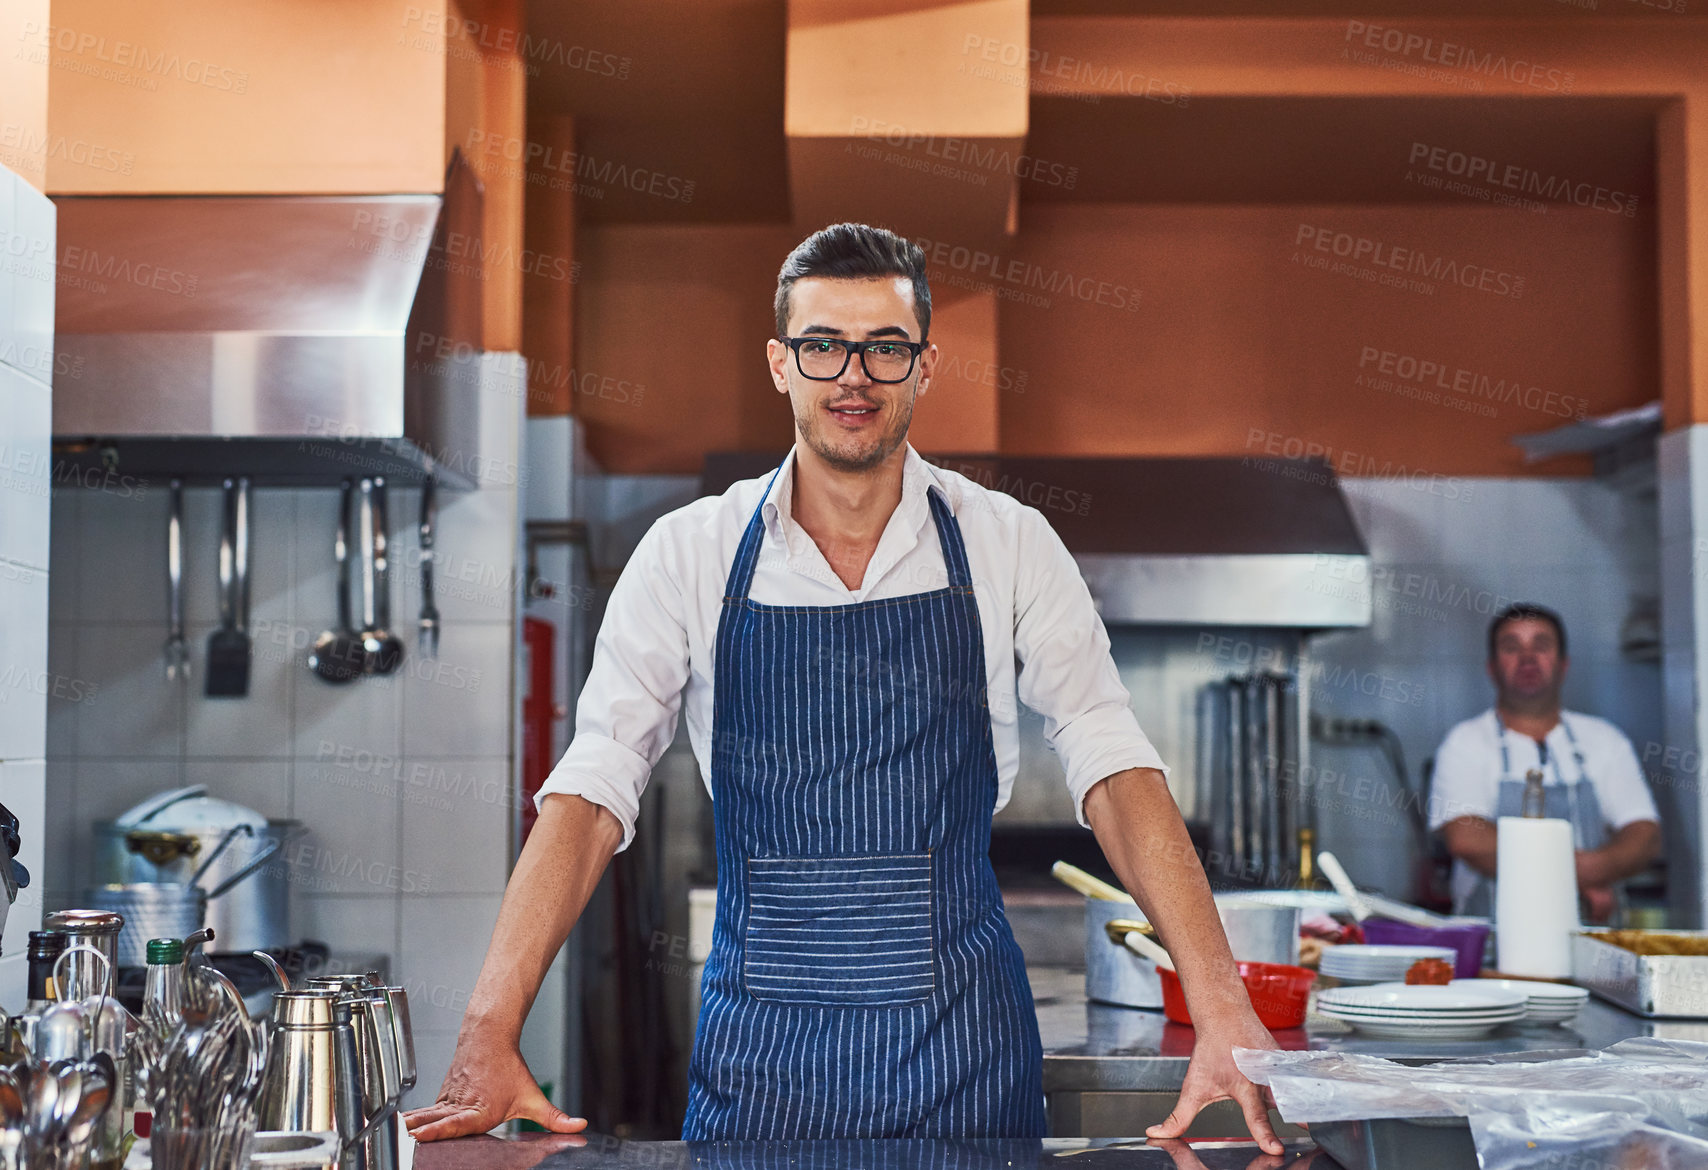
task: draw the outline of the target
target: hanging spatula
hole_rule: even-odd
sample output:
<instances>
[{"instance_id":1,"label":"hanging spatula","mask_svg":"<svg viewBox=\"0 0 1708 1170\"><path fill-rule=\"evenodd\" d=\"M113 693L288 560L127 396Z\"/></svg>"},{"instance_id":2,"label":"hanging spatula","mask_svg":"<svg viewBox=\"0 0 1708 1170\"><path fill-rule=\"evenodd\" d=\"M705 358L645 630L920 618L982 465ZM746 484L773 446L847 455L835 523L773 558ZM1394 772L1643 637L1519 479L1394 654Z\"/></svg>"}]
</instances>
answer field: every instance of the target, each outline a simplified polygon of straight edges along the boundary
<instances>
[{"instance_id":1,"label":"hanging spatula","mask_svg":"<svg viewBox=\"0 0 1708 1170\"><path fill-rule=\"evenodd\" d=\"M249 547L248 517L250 486L247 478L227 479L223 483L224 501L219 560L220 605L221 623L208 639L205 694L210 697L242 697L248 694L251 646L247 630L248 559Z\"/></svg>"},{"instance_id":2,"label":"hanging spatula","mask_svg":"<svg viewBox=\"0 0 1708 1170\"><path fill-rule=\"evenodd\" d=\"M190 671L189 649L184 633L182 582L182 535L183 485L180 479L170 480L167 548L169 636L165 645L166 675L169 680L188 678Z\"/></svg>"}]
</instances>

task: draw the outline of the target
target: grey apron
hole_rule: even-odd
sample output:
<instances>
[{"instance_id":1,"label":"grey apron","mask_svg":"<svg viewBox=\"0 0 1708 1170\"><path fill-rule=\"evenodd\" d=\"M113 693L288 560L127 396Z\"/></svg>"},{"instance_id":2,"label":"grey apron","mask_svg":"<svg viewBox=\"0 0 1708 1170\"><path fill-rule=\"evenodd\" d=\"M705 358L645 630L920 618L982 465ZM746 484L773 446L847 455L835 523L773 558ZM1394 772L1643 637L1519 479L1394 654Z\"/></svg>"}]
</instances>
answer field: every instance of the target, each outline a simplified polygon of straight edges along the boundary
<instances>
[{"instance_id":1,"label":"grey apron","mask_svg":"<svg viewBox=\"0 0 1708 1170\"><path fill-rule=\"evenodd\" d=\"M1547 818L1567 820L1572 824L1575 850L1595 850L1605 844L1607 837L1606 827L1595 788L1587 774L1583 753L1566 718L1562 713L1559 724L1565 733L1574 759L1576 778L1568 783L1561 769L1559 752L1548 753L1545 741L1539 745L1545 776L1551 762L1553 782L1544 781L1544 814ZM1524 778L1513 773L1508 744L1508 730L1497 714L1501 767L1494 818L1522 815ZM1483 876L1467 897L1461 914L1492 917L1495 900L1494 881Z\"/></svg>"}]
</instances>

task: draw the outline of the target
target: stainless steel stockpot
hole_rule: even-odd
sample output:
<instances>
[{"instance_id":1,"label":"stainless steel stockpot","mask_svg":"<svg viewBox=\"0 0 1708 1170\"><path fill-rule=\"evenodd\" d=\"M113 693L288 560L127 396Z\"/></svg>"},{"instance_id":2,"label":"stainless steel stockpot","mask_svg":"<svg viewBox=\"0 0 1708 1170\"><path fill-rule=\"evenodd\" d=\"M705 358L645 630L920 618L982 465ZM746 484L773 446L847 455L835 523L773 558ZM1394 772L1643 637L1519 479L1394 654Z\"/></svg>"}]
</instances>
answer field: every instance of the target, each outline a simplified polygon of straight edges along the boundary
<instances>
[{"instance_id":1,"label":"stainless steel stockpot","mask_svg":"<svg viewBox=\"0 0 1708 1170\"><path fill-rule=\"evenodd\" d=\"M1162 1005L1161 988L1155 965L1110 936L1106 925L1117 919L1143 921L1145 915L1133 904L1087 897L1085 907L1086 994L1090 1000L1121 1006L1159 1009ZM1297 907L1275 906L1238 894L1216 895L1216 905L1236 961L1298 964L1300 911Z\"/></svg>"}]
</instances>

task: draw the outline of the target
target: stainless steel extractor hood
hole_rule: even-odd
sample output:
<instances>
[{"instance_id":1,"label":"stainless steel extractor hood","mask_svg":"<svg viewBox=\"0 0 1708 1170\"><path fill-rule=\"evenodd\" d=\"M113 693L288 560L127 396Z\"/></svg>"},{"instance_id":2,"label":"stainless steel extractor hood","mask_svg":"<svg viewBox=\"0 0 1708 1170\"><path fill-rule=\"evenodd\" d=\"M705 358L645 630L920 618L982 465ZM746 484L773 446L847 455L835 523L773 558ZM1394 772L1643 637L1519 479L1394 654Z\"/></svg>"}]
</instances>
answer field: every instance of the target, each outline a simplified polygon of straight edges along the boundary
<instances>
[{"instance_id":1,"label":"stainless steel extractor hood","mask_svg":"<svg viewBox=\"0 0 1708 1170\"><path fill-rule=\"evenodd\" d=\"M408 481L431 471L452 487L469 485L461 454L476 450L479 326L478 263L466 242L479 240L480 187L459 157L448 170L446 193L381 196L74 196L57 197L59 253L53 422L57 461L150 478L178 476L194 481L242 473L261 483L329 483L353 474L385 474Z\"/></svg>"},{"instance_id":2,"label":"stainless steel extractor hood","mask_svg":"<svg viewBox=\"0 0 1708 1170\"><path fill-rule=\"evenodd\" d=\"M927 456L933 462L1039 508L1073 554L1106 622L1119 625L1235 626L1317 630L1368 626L1373 613L1370 556L1331 467L1321 461L1234 457L1132 458L1042 458L974 456ZM709 494L777 465L779 454L719 453L707 457L701 487Z\"/></svg>"}]
</instances>

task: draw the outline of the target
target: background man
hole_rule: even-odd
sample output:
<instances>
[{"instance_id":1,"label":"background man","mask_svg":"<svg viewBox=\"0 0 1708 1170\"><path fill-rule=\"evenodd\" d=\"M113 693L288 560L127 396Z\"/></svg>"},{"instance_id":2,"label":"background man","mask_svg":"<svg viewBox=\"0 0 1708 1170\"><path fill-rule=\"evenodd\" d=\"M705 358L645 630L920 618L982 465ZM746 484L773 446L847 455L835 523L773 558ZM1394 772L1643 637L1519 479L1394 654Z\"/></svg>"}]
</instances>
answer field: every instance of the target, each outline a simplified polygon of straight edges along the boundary
<instances>
[{"instance_id":1,"label":"background man","mask_svg":"<svg viewBox=\"0 0 1708 1170\"><path fill-rule=\"evenodd\" d=\"M1438 749L1430 801L1430 826L1440 830L1454 858L1453 889L1456 910L1466 914L1493 915L1492 879L1497 876L1496 817L1521 815L1525 774L1535 768L1544 774L1546 816L1571 820L1576 841L1577 879L1587 921L1606 921L1614 907L1614 884L1644 869L1660 850L1661 836L1655 807L1629 740L1613 724L1594 716L1561 710L1561 688L1568 665L1564 624L1556 613L1539 605L1520 602L1495 617L1489 629L1488 673L1496 688L1495 707L1452 728Z\"/></svg>"}]
</instances>

